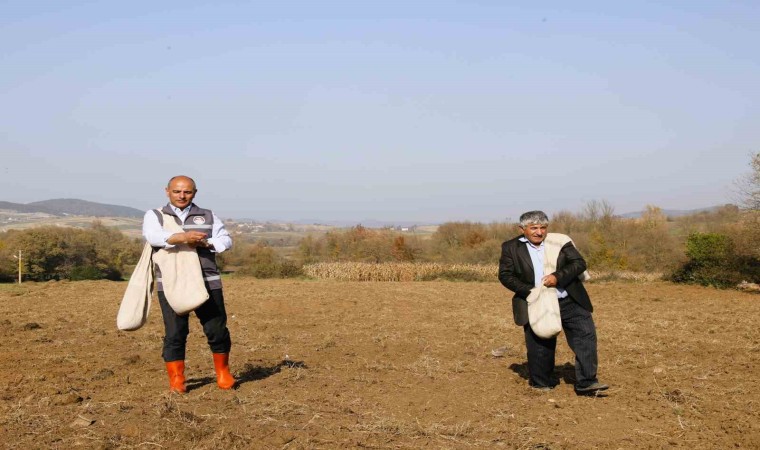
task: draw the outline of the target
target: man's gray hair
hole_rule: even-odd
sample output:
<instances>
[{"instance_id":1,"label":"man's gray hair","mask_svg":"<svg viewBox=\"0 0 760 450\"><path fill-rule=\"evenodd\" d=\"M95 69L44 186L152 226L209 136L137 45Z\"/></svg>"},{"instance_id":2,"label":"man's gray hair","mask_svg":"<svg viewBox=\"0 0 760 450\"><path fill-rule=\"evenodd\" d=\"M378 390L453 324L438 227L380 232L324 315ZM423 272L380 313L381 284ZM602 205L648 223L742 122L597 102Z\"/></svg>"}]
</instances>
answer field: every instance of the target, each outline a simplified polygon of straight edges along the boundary
<instances>
[{"instance_id":1,"label":"man's gray hair","mask_svg":"<svg viewBox=\"0 0 760 450\"><path fill-rule=\"evenodd\" d=\"M519 219L519 224L522 229L532 224L544 225L548 225L549 221L548 217L543 211L537 210L535 211L529 211L522 214Z\"/></svg>"}]
</instances>

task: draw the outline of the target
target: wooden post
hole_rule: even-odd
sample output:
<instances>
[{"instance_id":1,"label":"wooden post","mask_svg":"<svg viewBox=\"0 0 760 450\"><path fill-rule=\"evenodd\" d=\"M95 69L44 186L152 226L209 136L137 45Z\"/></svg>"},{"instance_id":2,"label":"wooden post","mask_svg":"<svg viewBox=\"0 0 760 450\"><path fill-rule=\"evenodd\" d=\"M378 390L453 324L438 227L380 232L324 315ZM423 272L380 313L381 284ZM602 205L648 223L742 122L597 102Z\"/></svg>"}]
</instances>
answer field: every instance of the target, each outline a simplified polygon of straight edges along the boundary
<instances>
[{"instance_id":1,"label":"wooden post","mask_svg":"<svg viewBox=\"0 0 760 450\"><path fill-rule=\"evenodd\" d=\"M22 282L22 261L21 256L22 258L22 254L21 250L19 250L18 259L18 284L20 285Z\"/></svg>"}]
</instances>

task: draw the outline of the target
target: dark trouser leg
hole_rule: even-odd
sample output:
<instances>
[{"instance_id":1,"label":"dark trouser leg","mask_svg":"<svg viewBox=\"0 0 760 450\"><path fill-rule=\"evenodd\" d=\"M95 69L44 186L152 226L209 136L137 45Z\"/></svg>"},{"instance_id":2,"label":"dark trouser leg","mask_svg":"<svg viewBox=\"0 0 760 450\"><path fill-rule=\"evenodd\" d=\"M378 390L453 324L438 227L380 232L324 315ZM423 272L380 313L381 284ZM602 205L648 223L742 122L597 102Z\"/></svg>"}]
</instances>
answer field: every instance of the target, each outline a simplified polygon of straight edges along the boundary
<instances>
[{"instance_id":1,"label":"dark trouser leg","mask_svg":"<svg viewBox=\"0 0 760 450\"><path fill-rule=\"evenodd\" d=\"M165 362L184 360L187 337L189 332L188 315L182 316L177 315L168 303L163 292L159 290L158 296L163 318L165 328L165 332L162 356Z\"/></svg>"},{"instance_id":2,"label":"dark trouser leg","mask_svg":"<svg viewBox=\"0 0 760 450\"><path fill-rule=\"evenodd\" d=\"M563 328L569 345L575 354L575 364L576 388L585 387L597 382L597 369L598 365L597 352L597 340L594 322L590 312L568 297L568 298L560 300L561 315Z\"/></svg>"},{"instance_id":3,"label":"dark trouser leg","mask_svg":"<svg viewBox=\"0 0 760 450\"><path fill-rule=\"evenodd\" d=\"M555 361L556 338L544 339L536 335L527 323L524 327L527 352L528 365L531 386L540 387L551 387L557 384L552 377Z\"/></svg>"},{"instance_id":4,"label":"dark trouser leg","mask_svg":"<svg viewBox=\"0 0 760 450\"><path fill-rule=\"evenodd\" d=\"M227 317L224 302L222 289L215 289L210 291L210 298L195 311L202 325L212 353L229 353L231 348L231 341L230 334L226 325Z\"/></svg>"}]
</instances>

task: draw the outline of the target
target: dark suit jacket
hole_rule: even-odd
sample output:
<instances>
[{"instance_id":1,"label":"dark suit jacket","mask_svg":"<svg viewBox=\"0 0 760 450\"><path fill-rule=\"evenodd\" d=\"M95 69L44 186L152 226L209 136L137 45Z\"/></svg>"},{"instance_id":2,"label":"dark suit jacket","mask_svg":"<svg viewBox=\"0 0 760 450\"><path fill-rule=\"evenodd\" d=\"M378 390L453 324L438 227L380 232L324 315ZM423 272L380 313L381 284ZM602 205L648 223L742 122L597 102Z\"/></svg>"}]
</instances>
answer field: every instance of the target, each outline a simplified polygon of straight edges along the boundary
<instances>
[{"instance_id":1,"label":"dark suit jacket","mask_svg":"<svg viewBox=\"0 0 760 450\"><path fill-rule=\"evenodd\" d=\"M534 273L533 266L527 246L528 244L519 240L522 235L502 243L502 250L499 267L499 281L508 289L515 293L512 301L515 324L522 326L529 322L527 303L526 299L534 285ZM557 286L567 291L571 299L579 304L585 309L592 313L593 308L588 294L583 284L578 278L586 269L586 262L570 241L560 251L557 264L557 269L554 273L557 279Z\"/></svg>"}]
</instances>

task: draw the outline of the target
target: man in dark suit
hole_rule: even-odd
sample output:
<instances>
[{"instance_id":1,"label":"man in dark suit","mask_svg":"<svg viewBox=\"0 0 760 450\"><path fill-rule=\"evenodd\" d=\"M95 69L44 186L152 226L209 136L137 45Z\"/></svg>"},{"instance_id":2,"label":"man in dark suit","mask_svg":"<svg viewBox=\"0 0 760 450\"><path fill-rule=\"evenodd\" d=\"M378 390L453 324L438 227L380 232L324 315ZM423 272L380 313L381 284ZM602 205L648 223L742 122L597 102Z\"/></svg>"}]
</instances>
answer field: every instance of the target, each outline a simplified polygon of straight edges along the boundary
<instances>
[{"instance_id":1,"label":"man in dark suit","mask_svg":"<svg viewBox=\"0 0 760 450\"><path fill-rule=\"evenodd\" d=\"M512 302L515 323L524 327L531 387L548 391L557 384L552 375L555 364L556 337L545 339L535 335L529 323L527 298L533 288L541 285L557 288L562 325L569 345L575 354L576 392L580 394L594 394L609 387L597 380L597 341L595 327L591 314L593 310L589 296L579 276L586 271L586 263L571 241L560 249L555 273L543 274L544 243L549 221L547 215L541 211L529 211L520 216L521 235L503 243L499 269L499 280L508 289L515 293Z\"/></svg>"}]
</instances>

